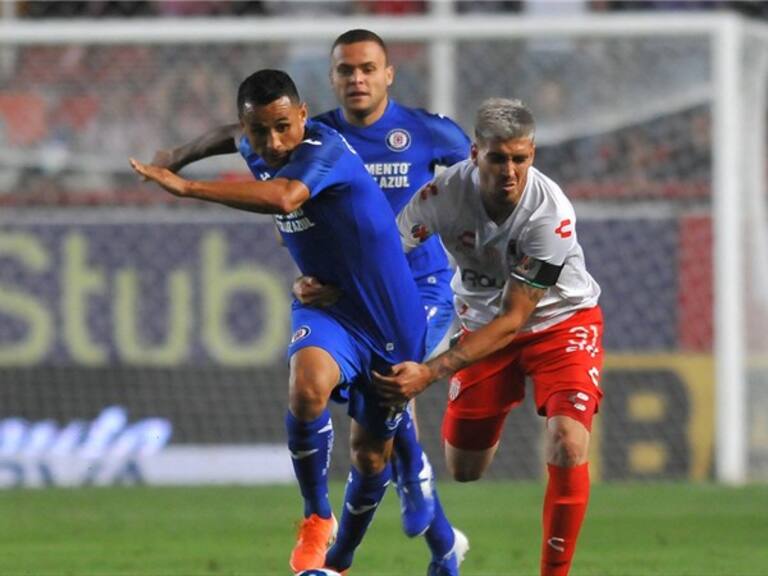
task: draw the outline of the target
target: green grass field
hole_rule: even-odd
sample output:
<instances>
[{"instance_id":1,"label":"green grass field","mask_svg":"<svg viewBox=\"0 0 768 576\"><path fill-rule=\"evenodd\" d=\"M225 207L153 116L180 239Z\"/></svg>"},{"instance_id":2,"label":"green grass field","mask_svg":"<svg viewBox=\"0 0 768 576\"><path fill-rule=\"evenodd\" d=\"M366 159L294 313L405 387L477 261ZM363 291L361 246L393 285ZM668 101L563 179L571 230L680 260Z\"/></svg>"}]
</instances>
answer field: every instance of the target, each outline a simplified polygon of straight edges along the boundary
<instances>
[{"instance_id":1,"label":"green grass field","mask_svg":"<svg viewBox=\"0 0 768 576\"><path fill-rule=\"evenodd\" d=\"M0 491L0 576L55 576L149 576L288 575L287 557L292 544L299 505L296 489L291 486L247 488L126 488L24 491ZM591 505L571 575L575 576L662 575L666 576L745 575L768 575L768 486L729 489L707 485L672 484L644 485L595 485ZM449 515L471 538L471 550L463 567L462 576L536 575L538 563L539 513L543 485L483 482L471 485L442 483L442 498ZM401 534L394 491L389 492L356 558L353 575L421 576L425 574L429 556L422 539L408 540ZM334 483L331 497L338 507L343 487Z\"/></svg>"}]
</instances>

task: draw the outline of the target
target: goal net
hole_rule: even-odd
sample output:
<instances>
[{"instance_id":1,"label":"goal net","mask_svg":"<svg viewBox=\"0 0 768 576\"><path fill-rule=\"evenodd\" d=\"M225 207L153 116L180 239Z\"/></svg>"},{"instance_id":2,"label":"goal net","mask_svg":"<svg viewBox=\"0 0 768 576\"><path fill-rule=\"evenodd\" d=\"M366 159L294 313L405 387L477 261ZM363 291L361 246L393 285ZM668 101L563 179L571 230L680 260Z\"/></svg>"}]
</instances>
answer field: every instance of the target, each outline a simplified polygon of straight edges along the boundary
<instances>
[{"instance_id":1,"label":"goal net","mask_svg":"<svg viewBox=\"0 0 768 576\"><path fill-rule=\"evenodd\" d=\"M279 20L152 21L2 25L0 37L0 406L0 486L129 482L267 482L292 478L284 440L291 279L297 274L286 252L276 245L270 218L178 199L137 180L128 167L129 155L148 161L156 150L182 143L213 127L236 120L235 93L240 80L258 68L281 68L290 73L313 114L336 105L328 82L328 46L338 34L352 27L370 27L388 40L396 75L392 96L401 103L451 115L471 134L474 109L487 96L511 96L526 100L538 119L536 165L561 185L575 205L588 267L601 286L606 328L605 398L594 427L593 476L606 481L631 479L768 480L768 208L766 204L768 32L733 16L689 16L555 20L441 16L418 18L325 21ZM534 478L542 475L542 424L529 399L508 418L500 450L489 475L495 478ZM428 453L444 477L439 432L446 395L445 385L436 384L418 400L419 425ZM248 178L246 166L235 156L210 159L184 170L200 178ZM335 408L334 476L342 478L349 466L345 409Z\"/></svg>"}]
</instances>

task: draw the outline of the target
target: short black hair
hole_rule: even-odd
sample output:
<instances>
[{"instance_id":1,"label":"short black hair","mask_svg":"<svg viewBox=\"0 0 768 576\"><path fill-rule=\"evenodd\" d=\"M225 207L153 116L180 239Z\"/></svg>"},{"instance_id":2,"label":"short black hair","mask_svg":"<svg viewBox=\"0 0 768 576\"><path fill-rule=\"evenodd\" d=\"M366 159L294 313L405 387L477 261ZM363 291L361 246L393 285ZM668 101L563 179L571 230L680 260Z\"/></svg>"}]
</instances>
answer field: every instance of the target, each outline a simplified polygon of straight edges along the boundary
<instances>
[{"instance_id":1,"label":"short black hair","mask_svg":"<svg viewBox=\"0 0 768 576\"><path fill-rule=\"evenodd\" d=\"M242 81L238 89L237 100L238 115L242 115L243 109L246 102L261 106L269 104L282 97L287 96L293 104L297 104L301 101L295 84L288 74L280 70L264 69L252 74Z\"/></svg>"},{"instance_id":2,"label":"short black hair","mask_svg":"<svg viewBox=\"0 0 768 576\"><path fill-rule=\"evenodd\" d=\"M351 29L340 35L334 42L331 48L331 53L339 45L347 45L362 42L373 42L379 44L388 60L388 49L386 44L380 36L374 32L366 29Z\"/></svg>"}]
</instances>

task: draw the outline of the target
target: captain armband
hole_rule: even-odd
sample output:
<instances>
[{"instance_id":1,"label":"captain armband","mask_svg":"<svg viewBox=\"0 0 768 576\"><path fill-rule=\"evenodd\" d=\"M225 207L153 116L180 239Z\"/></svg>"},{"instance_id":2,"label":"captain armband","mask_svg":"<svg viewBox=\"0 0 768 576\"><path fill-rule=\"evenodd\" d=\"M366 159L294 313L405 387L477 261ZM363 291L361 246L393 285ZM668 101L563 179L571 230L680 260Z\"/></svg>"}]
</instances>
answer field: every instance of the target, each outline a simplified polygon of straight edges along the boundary
<instances>
[{"instance_id":1,"label":"captain armband","mask_svg":"<svg viewBox=\"0 0 768 576\"><path fill-rule=\"evenodd\" d=\"M545 289L556 284L564 265L555 265L524 255L517 260L518 261L511 266L510 275L518 280L522 281L535 287Z\"/></svg>"}]
</instances>

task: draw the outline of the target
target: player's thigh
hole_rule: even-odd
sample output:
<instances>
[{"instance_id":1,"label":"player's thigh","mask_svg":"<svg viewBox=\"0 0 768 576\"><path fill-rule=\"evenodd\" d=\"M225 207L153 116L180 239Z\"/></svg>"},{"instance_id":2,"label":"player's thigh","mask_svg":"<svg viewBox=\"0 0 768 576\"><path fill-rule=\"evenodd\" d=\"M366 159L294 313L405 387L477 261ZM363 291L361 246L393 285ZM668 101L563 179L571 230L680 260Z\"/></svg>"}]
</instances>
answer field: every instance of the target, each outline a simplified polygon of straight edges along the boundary
<instances>
[{"instance_id":1,"label":"player's thigh","mask_svg":"<svg viewBox=\"0 0 768 576\"><path fill-rule=\"evenodd\" d=\"M324 349L312 346L299 349L290 357L289 396L289 405L292 413L300 420L311 420L318 416L325 407L333 390L340 380L340 370L338 365L330 354Z\"/></svg>"},{"instance_id":2,"label":"player's thigh","mask_svg":"<svg viewBox=\"0 0 768 576\"><path fill-rule=\"evenodd\" d=\"M567 320L536 336L536 340L523 346L523 366L533 380L536 406L539 414L550 418L557 415L567 416L583 424L587 431L591 430L592 416L598 411L603 392L599 385L603 362L602 338L603 328L601 310L597 307L579 312Z\"/></svg>"},{"instance_id":3,"label":"player's thigh","mask_svg":"<svg viewBox=\"0 0 768 576\"><path fill-rule=\"evenodd\" d=\"M457 471L464 468L461 458L465 453L467 462L484 463L487 455L492 459L498 445L505 420L510 410L523 401L525 392L525 379L513 351L501 351L454 374L450 381L448 402L443 421L442 433L446 444L452 446L452 461ZM471 457L471 453L478 453L476 458Z\"/></svg>"},{"instance_id":4,"label":"player's thigh","mask_svg":"<svg viewBox=\"0 0 768 576\"><path fill-rule=\"evenodd\" d=\"M453 446L447 439L444 443L444 450L446 465L451 476L455 480L461 482L467 482L478 480L492 462L499 445L498 441L490 448L475 450L464 449Z\"/></svg>"},{"instance_id":5,"label":"player's thigh","mask_svg":"<svg viewBox=\"0 0 768 576\"><path fill-rule=\"evenodd\" d=\"M330 395L339 385L356 377L360 370L361 363L356 344L345 329L333 318L321 309L300 308L292 311L293 335L288 350L290 359L289 399L291 409L297 417L302 418L296 411L316 412L318 405L325 406Z\"/></svg>"}]
</instances>

